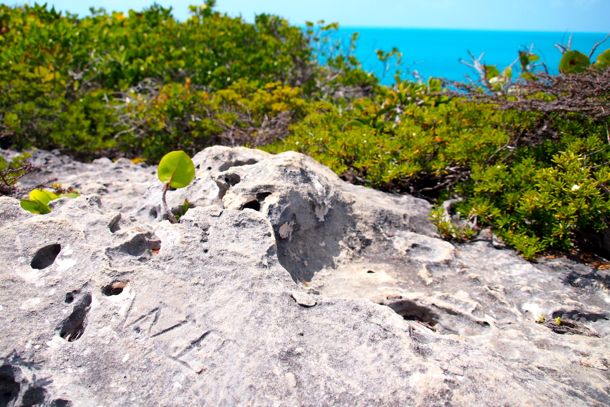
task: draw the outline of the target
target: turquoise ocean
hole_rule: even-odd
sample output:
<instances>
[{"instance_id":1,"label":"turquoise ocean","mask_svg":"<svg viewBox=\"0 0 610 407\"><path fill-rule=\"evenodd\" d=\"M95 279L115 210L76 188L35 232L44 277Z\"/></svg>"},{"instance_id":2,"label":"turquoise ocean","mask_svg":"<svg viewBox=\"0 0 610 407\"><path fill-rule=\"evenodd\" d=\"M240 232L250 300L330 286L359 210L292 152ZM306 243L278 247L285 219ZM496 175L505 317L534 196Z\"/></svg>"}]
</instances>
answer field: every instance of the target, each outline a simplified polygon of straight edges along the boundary
<instances>
[{"instance_id":1,"label":"turquoise ocean","mask_svg":"<svg viewBox=\"0 0 610 407\"><path fill-rule=\"evenodd\" d=\"M376 49L389 50L396 46L403 54L403 61L400 67L404 78L412 79L415 71L425 80L430 77L439 77L459 81L467 81L468 76L472 78L476 76L472 69L460 63L460 59L468 59L468 51L477 56L485 52L483 61L488 64L495 64L501 69L511 64L517 58L519 50L532 48L533 52L539 55L551 74L556 74L561 54L554 44L567 44L571 33L563 32L490 31L476 30L380 28L341 27L334 36L347 46L349 39L354 32L360 33L355 54L362 63L364 69L377 75L386 84L393 83L393 72L383 75L384 68L382 63L377 60ZM605 33L572 33L572 48L588 54L594 44L605 37ZM610 47L610 39L597 49L596 55Z\"/></svg>"}]
</instances>

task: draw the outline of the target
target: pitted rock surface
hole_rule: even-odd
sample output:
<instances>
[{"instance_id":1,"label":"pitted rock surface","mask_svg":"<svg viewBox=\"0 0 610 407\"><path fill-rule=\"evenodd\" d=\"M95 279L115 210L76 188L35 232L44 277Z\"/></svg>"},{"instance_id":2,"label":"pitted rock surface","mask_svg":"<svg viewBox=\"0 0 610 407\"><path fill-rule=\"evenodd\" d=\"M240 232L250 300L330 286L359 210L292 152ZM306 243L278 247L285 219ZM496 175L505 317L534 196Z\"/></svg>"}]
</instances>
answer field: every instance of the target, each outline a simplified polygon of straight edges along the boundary
<instances>
[{"instance_id":1,"label":"pitted rock surface","mask_svg":"<svg viewBox=\"0 0 610 407\"><path fill-rule=\"evenodd\" d=\"M57 200L48 215L32 215L20 209L18 200L0 196L0 405L105 406L177 405L248 406L435 406L610 405L610 275L564 258L528 263L511 251L494 248L492 240L456 245L439 239L428 219L429 203L409 196L392 195L345 183L332 172L304 155L290 152L277 155L241 148L211 147L194 156L198 176L191 186L168 193L169 206L178 208L187 198L191 207L176 225L165 220L160 201L162 187L155 177L156 168L101 159L85 165L54 153L36 152L33 161L45 170L21 180L24 190L53 179L83 192L79 198Z\"/></svg>"}]
</instances>

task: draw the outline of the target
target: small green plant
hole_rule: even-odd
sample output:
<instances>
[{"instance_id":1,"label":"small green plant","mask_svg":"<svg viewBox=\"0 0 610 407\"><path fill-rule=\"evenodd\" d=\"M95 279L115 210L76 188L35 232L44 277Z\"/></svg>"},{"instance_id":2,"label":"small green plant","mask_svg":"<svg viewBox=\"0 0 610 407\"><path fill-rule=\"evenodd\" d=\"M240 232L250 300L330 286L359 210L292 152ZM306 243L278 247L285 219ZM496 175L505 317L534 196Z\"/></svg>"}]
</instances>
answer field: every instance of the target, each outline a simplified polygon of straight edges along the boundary
<instances>
[{"instance_id":1,"label":"small green plant","mask_svg":"<svg viewBox=\"0 0 610 407\"><path fill-rule=\"evenodd\" d=\"M16 191L15 185L19 178L35 170L35 168L28 162L29 154L22 154L16 156L9 162L0 156L0 195L13 195Z\"/></svg>"},{"instance_id":2,"label":"small green plant","mask_svg":"<svg viewBox=\"0 0 610 407\"><path fill-rule=\"evenodd\" d=\"M166 193L169 188L182 188L187 186L191 183L195 176L195 167L190 157L182 150L169 152L161 159L157 171L158 178L164 184L163 188L162 201L164 209L171 223L177 223L176 216L169 209L166 200Z\"/></svg>"},{"instance_id":3,"label":"small green plant","mask_svg":"<svg viewBox=\"0 0 610 407\"><path fill-rule=\"evenodd\" d=\"M29 192L28 199L24 199L20 200L20 206L25 210L35 214L47 214L51 212L49 205L50 202L64 197L75 198L79 195L77 191L71 190L66 191L60 190L55 190L55 191L40 189L35 189Z\"/></svg>"},{"instance_id":4,"label":"small green plant","mask_svg":"<svg viewBox=\"0 0 610 407\"><path fill-rule=\"evenodd\" d=\"M469 224L458 225L451 221L450 217L446 214L445 210L442 206L438 206L430 211L430 219L437 228L438 233L442 238L459 242L464 242L469 241L478 233Z\"/></svg>"},{"instance_id":5,"label":"small green plant","mask_svg":"<svg viewBox=\"0 0 610 407\"><path fill-rule=\"evenodd\" d=\"M185 199L182 205L181 205L176 209L173 211L174 215L178 221L179 221L184 214L191 208L191 205L187 198Z\"/></svg>"},{"instance_id":6,"label":"small green plant","mask_svg":"<svg viewBox=\"0 0 610 407\"><path fill-rule=\"evenodd\" d=\"M559 317L554 318L554 321L557 326L560 326L562 323L561 317L557 316Z\"/></svg>"},{"instance_id":7,"label":"small green plant","mask_svg":"<svg viewBox=\"0 0 610 407\"><path fill-rule=\"evenodd\" d=\"M546 318L544 314L540 314L537 319L536 322L536 323L543 324L546 322Z\"/></svg>"}]
</instances>

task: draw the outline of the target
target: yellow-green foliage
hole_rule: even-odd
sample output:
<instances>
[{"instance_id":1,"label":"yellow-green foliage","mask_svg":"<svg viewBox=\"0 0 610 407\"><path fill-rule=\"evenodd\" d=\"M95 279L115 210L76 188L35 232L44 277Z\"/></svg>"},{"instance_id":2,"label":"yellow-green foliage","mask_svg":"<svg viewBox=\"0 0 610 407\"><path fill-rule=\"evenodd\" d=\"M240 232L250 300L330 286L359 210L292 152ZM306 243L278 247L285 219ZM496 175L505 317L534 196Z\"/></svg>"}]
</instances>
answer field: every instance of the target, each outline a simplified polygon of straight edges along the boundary
<instances>
[{"instance_id":1,"label":"yellow-green foliage","mask_svg":"<svg viewBox=\"0 0 610 407\"><path fill-rule=\"evenodd\" d=\"M278 145L269 147L271 151L291 149L311 155L342 175L352 171L368 185L384 189L404 189L431 186L447 177L466 171L474 164L482 165L509 140L508 126L523 127L517 118L527 120L526 116L497 110L494 106L477 104L463 99L432 95L428 87L411 83L402 83L397 90L389 89L374 99L369 98L359 99L347 105L333 104L324 101L309 107L309 113L303 120L292 127L292 134Z\"/></svg>"},{"instance_id":2,"label":"yellow-green foliage","mask_svg":"<svg viewBox=\"0 0 610 407\"><path fill-rule=\"evenodd\" d=\"M242 115L253 114L253 125L281 111L288 112L293 106L289 99L298 98L303 88L315 94L316 83L326 72L314 63L307 36L302 30L275 16L261 15L251 24L215 11L213 0L208 0L203 6L191 7L192 16L183 23L174 19L169 9L154 5L139 12L131 11L127 14L95 10L92 15L82 18L37 5L12 7L0 5L0 133L14 147L59 148L87 159L97 155L138 154L156 161L167 149L186 148L203 148L213 141L223 125L234 126L248 133ZM144 104L143 111L151 111L156 117L143 119L127 106L129 99ZM161 139L158 146L148 146L144 132L152 129ZM211 120L223 104L240 113ZM208 106L202 108L196 107L203 100ZM194 133L176 133L193 128Z\"/></svg>"},{"instance_id":3,"label":"yellow-green foliage","mask_svg":"<svg viewBox=\"0 0 610 407\"><path fill-rule=\"evenodd\" d=\"M537 160L535 149L523 149L510 165L499 164L494 166L478 167L473 170L471 184L471 198L463 208L464 213L479 217L483 221L496 227L506 242L523 253L526 258L532 258L540 252L551 248L565 250L571 249L576 239L585 234L606 229L610 220L610 194L608 188L610 184L610 147L600 135L558 143L562 146L551 150L562 150Z\"/></svg>"},{"instance_id":4,"label":"yellow-green foliage","mask_svg":"<svg viewBox=\"0 0 610 407\"><path fill-rule=\"evenodd\" d=\"M279 127L270 130L283 130L283 134L278 134L274 139L286 135L288 122L301 116L306 102L301 96L301 90L276 82L271 82L259 87L256 83L239 80L227 88L213 92L194 88L189 80L184 83L174 83L162 86L155 95L130 94L122 109L124 121L132 125L131 130L123 134L117 139L123 150L142 155L149 159L157 159L171 149L177 148L193 153L213 143L232 144L261 144L258 140L266 126L284 116L287 120L285 128Z\"/></svg>"}]
</instances>

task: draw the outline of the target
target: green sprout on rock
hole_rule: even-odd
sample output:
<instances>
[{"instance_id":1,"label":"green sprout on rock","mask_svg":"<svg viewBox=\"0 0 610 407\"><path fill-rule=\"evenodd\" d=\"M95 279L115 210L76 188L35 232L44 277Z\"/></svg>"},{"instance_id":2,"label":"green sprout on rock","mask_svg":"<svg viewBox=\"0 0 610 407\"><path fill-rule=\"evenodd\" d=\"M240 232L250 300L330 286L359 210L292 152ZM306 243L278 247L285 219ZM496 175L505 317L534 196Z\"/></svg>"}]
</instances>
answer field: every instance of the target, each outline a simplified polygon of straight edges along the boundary
<instances>
[{"instance_id":1,"label":"green sprout on rock","mask_svg":"<svg viewBox=\"0 0 610 407\"><path fill-rule=\"evenodd\" d=\"M54 191L42 189L35 189L29 192L28 199L24 199L20 200L20 206L25 210L33 214L47 214L51 212L51 209L49 205L50 202L64 197L71 198L75 198L79 196L79 193L73 190L69 190L66 192Z\"/></svg>"},{"instance_id":2,"label":"green sprout on rock","mask_svg":"<svg viewBox=\"0 0 610 407\"><path fill-rule=\"evenodd\" d=\"M171 223L177 223L176 217L169 209L166 200L166 195L167 191L170 187L176 189L186 187L191 183L195 176L195 167L190 157L183 151L172 151L164 156L161 160L158 167L157 174L160 181L164 184L163 188L162 201L164 209L167 214L168 218Z\"/></svg>"}]
</instances>

